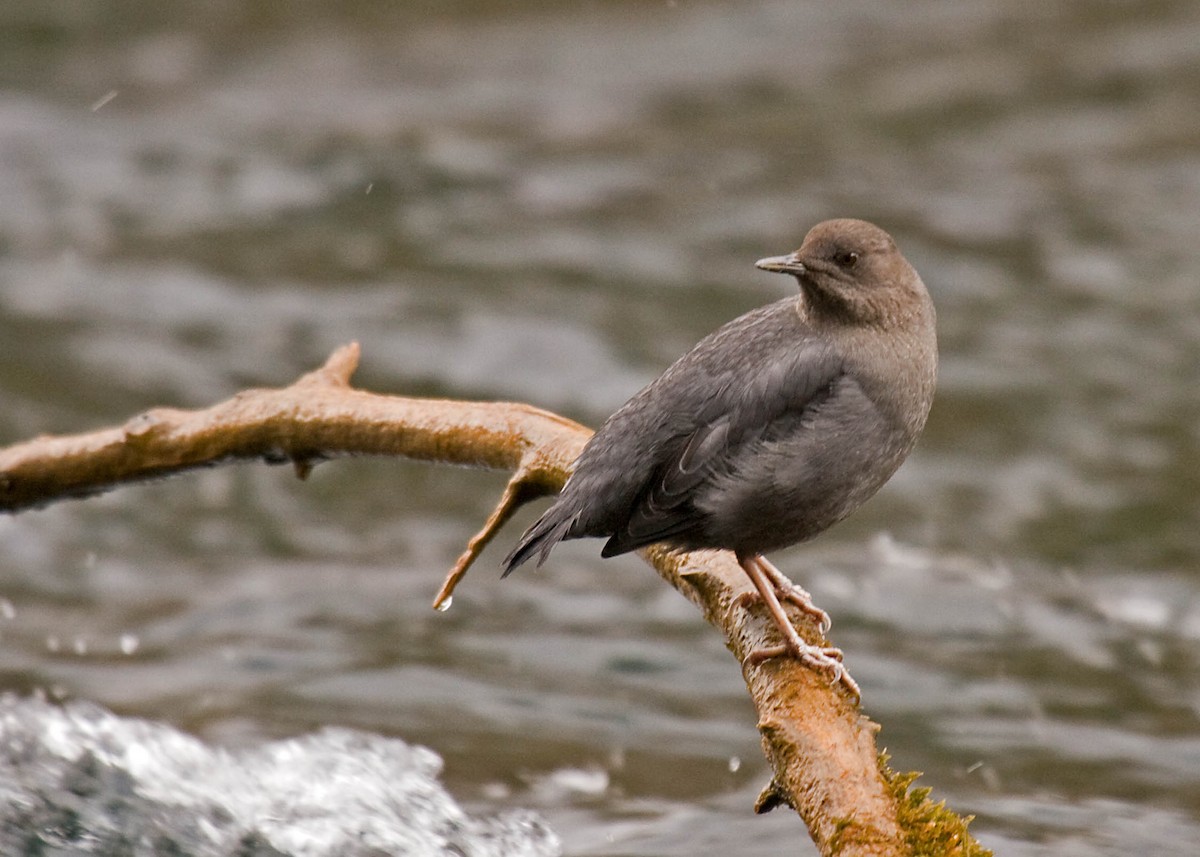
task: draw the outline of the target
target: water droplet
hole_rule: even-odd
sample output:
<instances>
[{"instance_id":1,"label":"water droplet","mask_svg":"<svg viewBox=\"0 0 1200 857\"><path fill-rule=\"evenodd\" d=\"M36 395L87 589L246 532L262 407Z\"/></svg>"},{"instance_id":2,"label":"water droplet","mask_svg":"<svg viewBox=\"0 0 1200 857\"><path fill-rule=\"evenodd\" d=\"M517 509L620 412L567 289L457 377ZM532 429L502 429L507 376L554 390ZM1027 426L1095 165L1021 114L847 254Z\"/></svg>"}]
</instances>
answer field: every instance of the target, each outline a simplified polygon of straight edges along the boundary
<instances>
[{"instance_id":1,"label":"water droplet","mask_svg":"<svg viewBox=\"0 0 1200 857\"><path fill-rule=\"evenodd\" d=\"M453 602L453 597L451 596L446 598L438 605L436 609L440 612L445 612L449 610Z\"/></svg>"},{"instance_id":2,"label":"water droplet","mask_svg":"<svg viewBox=\"0 0 1200 857\"><path fill-rule=\"evenodd\" d=\"M728 768L731 773L737 772L741 766L741 758L735 755L730 757L728 761Z\"/></svg>"},{"instance_id":3,"label":"water droplet","mask_svg":"<svg viewBox=\"0 0 1200 857\"><path fill-rule=\"evenodd\" d=\"M136 652L140 644L139 638L133 634L126 633L120 636L119 644L121 652L126 655L131 655Z\"/></svg>"},{"instance_id":4,"label":"water droplet","mask_svg":"<svg viewBox=\"0 0 1200 857\"><path fill-rule=\"evenodd\" d=\"M92 104L90 108L92 112L98 111L119 95L118 90L111 90L94 102Z\"/></svg>"},{"instance_id":5,"label":"water droplet","mask_svg":"<svg viewBox=\"0 0 1200 857\"><path fill-rule=\"evenodd\" d=\"M16 614L15 607L9 599L5 598L0 598L0 617L7 620L15 618Z\"/></svg>"},{"instance_id":6,"label":"water droplet","mask_svg":"<svg viewBox=\"0 0 1200 857\"><path fill-rule=\"evenodd\" d=\"M76 637L73 642L73 649L76 654L81 656L87 654L88 650L88 643L83 637Z\"/></svg>"}]
</instances>

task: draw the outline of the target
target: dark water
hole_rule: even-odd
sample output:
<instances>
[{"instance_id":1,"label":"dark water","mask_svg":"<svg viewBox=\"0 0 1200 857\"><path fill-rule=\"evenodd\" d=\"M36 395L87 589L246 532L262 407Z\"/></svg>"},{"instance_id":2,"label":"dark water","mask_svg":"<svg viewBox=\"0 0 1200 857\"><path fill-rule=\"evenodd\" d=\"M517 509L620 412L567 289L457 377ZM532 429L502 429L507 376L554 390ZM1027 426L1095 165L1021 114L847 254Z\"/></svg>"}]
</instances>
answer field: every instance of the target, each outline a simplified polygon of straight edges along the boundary
<instances>
[{"instance_id":1,"label":"dark water","mask_svg":"<svg viewBox=\"0 0 1200 857\"><path fill-rule=\"evenodd\" d=\"M866 216L891 230L936 297L943 357L939 398L919 450L887 489L852 520L814 544L776 557L835 616L834 634L899 767L917 769L1003 855L1195 854L1200 838L1200 5L1193 2L798 4L792 2L139 4L10 1L0 15L0 442L114 424L153 404L201 406L248 386L285 383L352 338L365 346L359 383L381 392L526 400L594 424L707 331L791 287L752 268L753 259L792 250L810 225L829 216ZM444 615L427 607L442 575L498 497L505 476L381 461L324 464L306 484L266 467L227 468L0 521L0 689L94 702L252 757L273 742L341 726L428 746L446 760L442 783L475 816L534 809L574 855L812 853L794 817L752 818L748 807L767 776L736 663L688 605L635 559L600 562L597 544L565 545L544 570L499 583L491 550Z\"/></svg>"}]
</instances>

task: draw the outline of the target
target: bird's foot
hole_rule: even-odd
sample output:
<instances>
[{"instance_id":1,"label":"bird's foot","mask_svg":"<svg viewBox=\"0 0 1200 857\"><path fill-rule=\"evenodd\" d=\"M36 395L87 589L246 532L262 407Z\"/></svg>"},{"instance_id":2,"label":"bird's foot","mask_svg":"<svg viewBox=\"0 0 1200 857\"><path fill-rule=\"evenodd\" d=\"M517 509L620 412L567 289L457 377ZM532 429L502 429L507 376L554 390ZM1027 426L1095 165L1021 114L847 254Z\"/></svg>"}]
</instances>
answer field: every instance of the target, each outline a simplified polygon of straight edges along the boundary
<instances>
[{"instance_id":1,"label":"bird's foot","mask_svg":"<svg viewBox=\"0 0 1200 857\"><path fill-rule=\"evenodd\" d=\"M858 701L862 698L859 687L842 664L843 654L839 648L810 645L800 637L783 607L777 594L781 580L790 589L800 590L811 610L819 611L818 622L824 617L824 623L828 623L828 615L811 605L811 601L803 591L796 587L760 556L739 558L739 563L755 587L756 595L748 600L740 595L737 601L743 605L760 601L766 606L783 639L783 645L755 649L746 659L748 664L756 664L771 658L790 655L796 658L811 669L829 673L833 682L841 683Z\"/></svg>"},{"instance_id":2,"label":"bird's foot","mask_svg":"<svg viewBox=\"0 0 1200 857\"><path fill-rule=\"evenodd\" d=\"M784 578L787 588L777 587L775 595L779 601L789 603L797 607L806 615L814 619L817 624L819 632L824 636L828 633L831 627L831 619L828 613L815 605L811 599L811 595L800 587L791 583ZM765 599L756 591L744 591L734 598L735 606L743 608L762 603Z\"/></svg>"},{"instance_id":3,"label":"bird's foot","mask_svg":"<svg viewBox=\"0 0 1200 857\"><path fill-rule=\"evenodd\" d=\"M797 637L781 645L761 647L750 652L746 659L748 664L758 664L770 659L785 656L793 656L810 669L829 673L831 683L840 683L853 697L856 701L861 701L861 689L842 662L844 655L840 648L809 645Z\"/></svg>"},{"instance_id":4,"label":"bird's foot","mask_svg":"<svg viewBox=\"0 0 1200 857\"><path fill-rule=\"evenodd\" d=\"M792 581L764 557L758 556L758 563L773 585L780 600L789 602L799 608L802 612L816 620L820 633L825 636L832 627L832 620L828 613L815 604L810 593Z\"/></svg>"}]
</instances>

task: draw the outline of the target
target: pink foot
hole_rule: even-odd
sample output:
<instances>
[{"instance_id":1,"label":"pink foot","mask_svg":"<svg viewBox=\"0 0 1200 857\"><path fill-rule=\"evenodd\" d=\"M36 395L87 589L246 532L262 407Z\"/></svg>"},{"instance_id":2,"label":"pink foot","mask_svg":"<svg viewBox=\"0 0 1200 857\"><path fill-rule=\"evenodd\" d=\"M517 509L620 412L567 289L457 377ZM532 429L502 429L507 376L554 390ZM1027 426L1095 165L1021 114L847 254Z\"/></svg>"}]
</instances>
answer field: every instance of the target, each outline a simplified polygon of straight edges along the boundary
<instances>
[{"instance_id":1,"label":"pink foot","mask_svg":"<svg viewBox=\"0 0 1200 857\"><path fill-rule=\"evenodd\" d=\"M773 584L781 600L785 600L795 605L803 612L816 620L822 635L826 635L832 626L831 618L827 612L815 605L809 592L793 582L776 567L761 555L757 560Z\"/></svg>"},{"instance_id":2,"label":"pink foot","mask_svg":"<svg viewBox=\"0 0 1200 857\"><path fill-rule=\"evenodd\" d=\"M746 661L751 664L757 664L773 658L790 655L795 657L811 669L829 673L831 682L840 684L852 695L856 702L861 702L861 689L842 662L844 655L842 651L835 647L824 647L812 646L800 640L799 649L787 644L760 648L753 651L747 656Z\"/></svg>"},{"instance_id":3,"label":"pink foot","mask_svg":"<svg viewBox=\"0 0 1200 857\"><path fill-rule=\"evenodd\" d=\"M843 654L839 648L810 645L801 639L780 603L780 595L817 620L823 634L829 628L829 615L813 605L809 594L792 583L761 556L747 558L739 557L739 563L755 587L756 592L744 594L737 599L737 604L743 607L760 601L766 605L785 642L781 645L756 649L747 656L747 663L754 664L776 657L791 655L810 668L831 674L831 681L842 684L857 700L861 700L861 691L856 681L850 676L842 662Z\"/></svg>"}]
</instances>

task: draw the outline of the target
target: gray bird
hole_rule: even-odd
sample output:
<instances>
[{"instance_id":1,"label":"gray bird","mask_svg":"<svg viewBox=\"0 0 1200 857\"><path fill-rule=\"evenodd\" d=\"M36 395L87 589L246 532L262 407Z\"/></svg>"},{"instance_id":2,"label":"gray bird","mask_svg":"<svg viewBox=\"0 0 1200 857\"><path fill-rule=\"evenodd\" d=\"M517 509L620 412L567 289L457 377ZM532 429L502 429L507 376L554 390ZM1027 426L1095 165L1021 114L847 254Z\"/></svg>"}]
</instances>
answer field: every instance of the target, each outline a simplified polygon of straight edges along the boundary
<instances>
[{"instance_id":1,"label":"gray bird","mask_svg":"<svg viewBox=\"0 0 1200 857\"><path fill-rule=\"evenodd\" d=\"M810 539L851 514L889 479L911 450L926 421L934 393L937 363L934 308L922 280L885 231L865 221L839 218L816 225L793 254L759 260L757 268L795 276L801 292L738 317L709 335L612 415L586 445L556 502L527 530L504 562L506 576L536 553L539 567L559 540L586 537L607 537L601 556L608 557L660 542L685 550L713 548L732 550L757 592L770 611L784 639L781 645L758 649L749 656L755 661L790 653L815 668L828 670L857 694L857 687L842 668L840 650L806 644L793 627L779 599L794 603L828 629L829 617L761 554Z\"/></svg>"}]
</instances>

